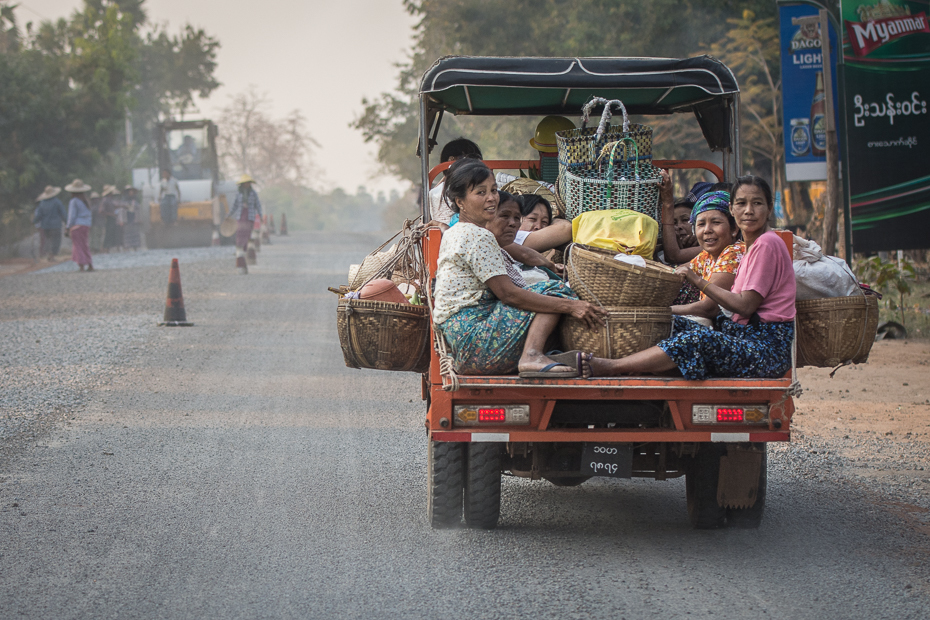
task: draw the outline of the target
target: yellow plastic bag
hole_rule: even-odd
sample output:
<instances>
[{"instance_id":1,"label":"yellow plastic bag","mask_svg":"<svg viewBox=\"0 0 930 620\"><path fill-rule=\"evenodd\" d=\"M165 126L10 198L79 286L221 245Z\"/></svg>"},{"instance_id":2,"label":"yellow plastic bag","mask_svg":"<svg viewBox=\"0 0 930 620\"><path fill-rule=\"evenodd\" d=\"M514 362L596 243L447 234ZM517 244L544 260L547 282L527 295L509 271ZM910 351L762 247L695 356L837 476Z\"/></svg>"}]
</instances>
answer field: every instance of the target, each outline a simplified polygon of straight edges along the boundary
<instances>
[{"instance_id":1,"label":"yellow plastic bag","mask_svg":"<svg viewBox=\"0 0 930 620\"><path fill-rule=\"evenodd\" d=\"M573 242L631 255L638 255L651 260L654 254L658 235L658 222L647 215L628 209L615 209L586 212L572 220Z\"/></svg>"}]
</instances>

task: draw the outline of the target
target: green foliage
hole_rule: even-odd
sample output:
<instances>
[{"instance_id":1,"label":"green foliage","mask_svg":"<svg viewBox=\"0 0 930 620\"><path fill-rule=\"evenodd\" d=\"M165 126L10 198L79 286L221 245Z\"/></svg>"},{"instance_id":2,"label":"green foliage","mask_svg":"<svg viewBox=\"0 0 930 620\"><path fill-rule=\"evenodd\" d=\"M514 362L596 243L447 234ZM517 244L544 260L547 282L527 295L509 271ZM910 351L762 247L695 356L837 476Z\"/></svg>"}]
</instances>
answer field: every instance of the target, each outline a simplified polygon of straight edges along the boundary
<instances>
[{"instance_id":1,"label":"green foliage","mask_svg":"<svg viewBox=\"0 0 930 620\"><path fill-rule=\"evenodd\" d=\"M893 312L899 312L901 324L906 326L906 297L912 293L912 286L917 282L917 273L912 263L905 256L899 261L884 261L878 256L858 260L855 265L855 271L858 278L867 283L875 290L883 295L883 301L887 308Z\"/></svg>"},{"instance_id":2,"label":"green foliage","mask_svg":"<svg viewBox=\"0 0 930 620\"><path fill-rule=\"evenodd\" d=\"M133 108L137 137L147 141L151 127L160 115L190 106L194 92L205 96L219 85L213 77L217 40L188 26L179 36L169 36L158 26L144 37L139 32L146 22L143 0L87 0L69 18L43 22L35 29L30 22L24 35L15 22L14 5L0 0L0 193L0 216L5 223L0 244L6 244L27 227L34 199L46 184L63 185L78 176L90 182L128 183L128 167L133 155L122 146L126 112Z\"/></svg>"},{"instance_id":3,"label":"green foliage","mask_svg":"<svg viewBox=\"0 0 930 620\"><path fill-rule=\"evenodd\" d=\"M419 19L415 30L413 50L408 62L399 68L397 89L372 100L363 100L364 109L351 126L360 130L367 141L378 145L378 159L386 172L419 183L419 169L415 154L418 133L416 95L420 75L442 55L527 56L642 56L685 57L709 48L731 28L726 19L740 17L746 7L769 24L775 15L775 3L765 0L738 2L731 0L654 0L650 2L623 0L403 0L408 11ZM478 142L487 158L536 158L536 153L527 144L538 119L445 117L438 141L440 145L461 134ZM702 156L707 148L702 138L698 141L672 140L668 158L695 155L691 149L703 147ZM675 127L668 126L668 134L675 135Z\"/></svg>"}]
</instances>

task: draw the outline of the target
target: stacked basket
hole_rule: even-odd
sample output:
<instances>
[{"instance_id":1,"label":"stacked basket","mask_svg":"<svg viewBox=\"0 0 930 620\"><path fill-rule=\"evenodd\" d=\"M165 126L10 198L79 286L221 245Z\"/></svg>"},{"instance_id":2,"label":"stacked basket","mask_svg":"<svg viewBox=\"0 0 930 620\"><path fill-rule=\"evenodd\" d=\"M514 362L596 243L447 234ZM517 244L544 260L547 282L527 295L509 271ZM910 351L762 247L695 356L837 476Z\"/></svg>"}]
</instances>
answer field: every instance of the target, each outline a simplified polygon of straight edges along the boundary
<instances>
[{"instance_id":1,"label":"stacked basket","mask_svg":"<svg viewBox=\"0 0 930 620\"><path fill-rule=\"evenodd\" d=\"M671 306L681 287L682 279L669 267L649 260L644 267L621 262L613 258L616 253L576 244L571 246L567 265L570 284L580 298L605 308L608 313L605 327L590 329L580 320L567 315L563 318L560 328L563 345L566 349L578 349L592 353L597 357L617 359L653 346L670 335L672 319Z\"/></svg>"},{"instance_id":2,"label":"stacked basket","mask_svg":"<svg viewBox=\"0 0 930 620\"><path fill-rule=\"evenodd\" d=\"M608 101L602 98L594 98L582 108L582 128L556 133L559 163L558 195L565 206L566 217L571 220L587 211L624 208L643 213L659 222L659 186L661 182L661 171L652 164L652 129L648 126L630 123L623 103L618 100ZM597 105L605 105L598 128L587 128L591 110ZM621 126L610 126L613 107L621 109L623 121Z\"/></svg>"}]
</instances>

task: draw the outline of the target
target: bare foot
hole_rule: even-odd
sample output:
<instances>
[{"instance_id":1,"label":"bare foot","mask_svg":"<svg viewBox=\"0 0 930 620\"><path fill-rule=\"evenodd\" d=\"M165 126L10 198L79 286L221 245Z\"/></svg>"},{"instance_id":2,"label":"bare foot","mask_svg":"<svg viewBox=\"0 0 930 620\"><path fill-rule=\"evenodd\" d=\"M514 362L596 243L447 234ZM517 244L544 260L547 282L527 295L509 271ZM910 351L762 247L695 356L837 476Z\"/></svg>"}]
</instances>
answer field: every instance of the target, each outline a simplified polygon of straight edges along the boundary
<instances>
[{"instance_id":1,"label":"bare foot","mask_svg":"<svg viewBox=\"0 0 930 620\"><path fill-rule=\"evenodd\" d=\"M95 271L92 265L89 265L86 270L88 272L90 272Z\"/></svg>"}]
</instances>

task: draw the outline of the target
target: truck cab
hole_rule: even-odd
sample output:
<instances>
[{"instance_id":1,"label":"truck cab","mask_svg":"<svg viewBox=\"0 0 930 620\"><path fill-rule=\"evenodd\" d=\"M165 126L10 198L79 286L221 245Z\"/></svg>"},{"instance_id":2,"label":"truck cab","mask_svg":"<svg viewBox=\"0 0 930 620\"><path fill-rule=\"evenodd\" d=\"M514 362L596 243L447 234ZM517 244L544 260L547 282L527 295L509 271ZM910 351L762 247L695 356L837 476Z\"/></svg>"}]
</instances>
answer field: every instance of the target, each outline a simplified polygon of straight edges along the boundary
<instances>
[{"instance_id":1,"label":"truck cab","mask_svg":"<svg viewBox=\"0 0 930 620\"><path fill-rule=\"evenodd\" d=\"M794 395L799 389L792 370L785 378L687 380L680 377L655 376L579 379L528 379L517 376L462 376L454 373L434 330L434 344L429 372L423 375L423 398L427 401L428 513L433 528L466 526L494 528L499 520L502 474L546 481L559 486L576 486L596 476L653 478L658 481L685 476L687 514L694 528L756 527L761 523L766 499L767 443L789 441ZM445 57L437 61L421 78L419 145L423 193L423 221L429 221L428 192L435 177L450 164L430 165L430 156L444 114L537 116L556 115L575 117L592 97L621 100L632 115L688 114L699 125L711 153L719 153L719 164L708 161L655 160L654 165L668 169L703 169L722 181L732 181L740 174L739 123L739 88L732 72L718 60L707 56L685 59L629 58L507 58ZM435 276L442 232L429 228L422 242L431 283ZM494 170L539 171L539 160L485 161Z\"/></svg>"}]
</instances>

